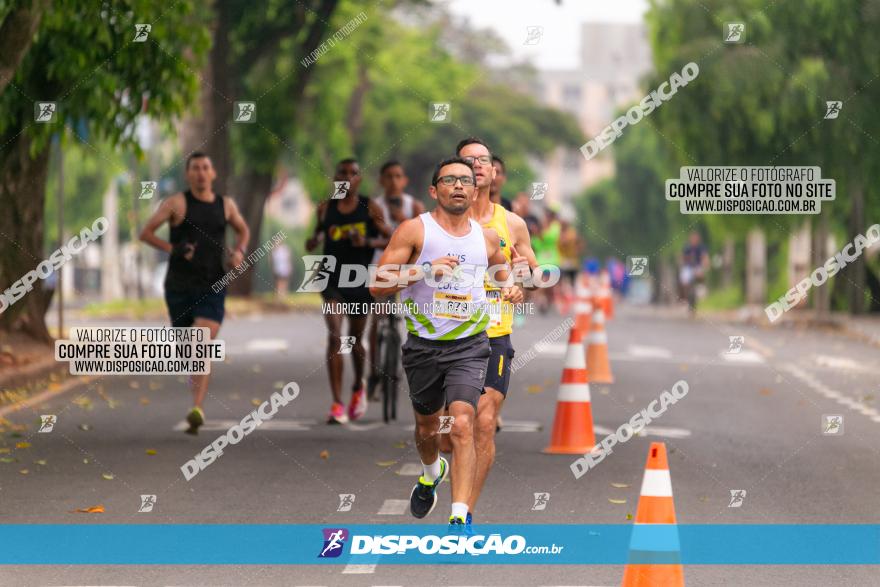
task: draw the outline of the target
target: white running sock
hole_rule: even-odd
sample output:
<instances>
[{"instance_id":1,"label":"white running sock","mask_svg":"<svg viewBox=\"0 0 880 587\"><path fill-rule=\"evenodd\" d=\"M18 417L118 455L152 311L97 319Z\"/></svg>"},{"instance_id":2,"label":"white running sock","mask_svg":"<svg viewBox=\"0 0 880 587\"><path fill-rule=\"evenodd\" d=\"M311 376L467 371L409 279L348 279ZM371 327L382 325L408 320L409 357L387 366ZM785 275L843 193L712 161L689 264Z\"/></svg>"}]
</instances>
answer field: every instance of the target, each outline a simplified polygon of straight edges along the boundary
<instances>
[{"instance_id":1,"label":"white running sock","mask_svg":"<svg viewBox=\"0 0 880 587\"><path fill-rule=\"evenodd\" d=\"M441 463L439 455L435 462L431 464L422 463L424 472L423 475L426 481L432 483L440 476L441 472Z\"/></svg>"},{"instance_id":2,"label":"white running sock","mask_svg":"<svg viewBox=\"0 0 880 587\"><path fill-rule=\"evenodd\" d=\"M467 503L463 502L453 502L451 505L451 517L459 517L463 520L466 520L468 511L468 507Z\"/></svg>"}]
</instances>

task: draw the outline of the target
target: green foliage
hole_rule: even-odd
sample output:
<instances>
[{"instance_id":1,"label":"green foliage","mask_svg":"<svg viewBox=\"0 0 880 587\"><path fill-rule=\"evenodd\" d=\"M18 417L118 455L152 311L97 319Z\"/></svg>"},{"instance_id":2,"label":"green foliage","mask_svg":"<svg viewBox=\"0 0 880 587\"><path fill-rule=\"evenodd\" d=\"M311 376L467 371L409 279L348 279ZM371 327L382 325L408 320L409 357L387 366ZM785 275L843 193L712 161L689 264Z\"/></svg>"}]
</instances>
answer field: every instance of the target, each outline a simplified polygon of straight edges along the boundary
<instances>
[{"instance_id":1,"label":"green foliage","mask_svg":"<svg viewBox=\"0 0 880 587\"><path fill-rule=\"evenodd\" d=\"M318 60L294 137L295 163L308 191L316 201L326 197L336 160L352 155L359 157L364 175L363 193L375 193L378 169L385 160L396 158L405 163L410 180L410 192L425 198L433 166L442 158L451 155L458 140L469 135L481 136L506 161L510 184L507 191L523 190L533 178L526 157L545 154L558 145L577 147L584 141L576 121L568 115L539 105L529 97L487 79L483 70L474 64L461 62L441 47L441 28L415 29L365 7L368 18L353 34L338 44ZM429 119L430 102L451 102L451 124L432 123ZM334 18L334 27L345 23L362 9L345 3ZM362 109L359 125L351 114L358 105Z\"/></svg>"},{"instance_id":2,"label":"green foliage","mask_svg":"<svg viewBox=\"0 0 880 587\"><path fill-rule=\"evenodd\" d=\"M44 15L34 43L17 71L13 81L0 97L0 137L13 135L22 130L34 139L30 146L34 153L46 148L51 136L64 126L69 126L80 141L91 143L105 139L111 144L137 148L133 135L136 118L142 113L161 118L182 113L195 96L196 79L193 73L194 61L207 50L208 36L205 29L191 25L194 1L182 1L166 5L146 0L80 2L76 0L56 0ZM56 123L34 124L34 101L57 102ZM152 29L146 42L133 42L136 23L151 23Z\"/></svg>"},{"instance_id":3,"label":"green foliage","mask_svg":"<svg viewBox=\"0 0 880 587\"><path fill-rule=\"evenodd\" d=\"M675 259L691 225L695 225L696 218L681 217L677 208L664 199L664 181L675 171L667 143L650 125L648 120L629 128L612 146L615 162L615 177L595 184L574 202L581 222L581 235L589 244L590 254L602 258L613 256L623 259L630 255L647 255L652 258L662 257Z\"/></svg>"}]
</instances>

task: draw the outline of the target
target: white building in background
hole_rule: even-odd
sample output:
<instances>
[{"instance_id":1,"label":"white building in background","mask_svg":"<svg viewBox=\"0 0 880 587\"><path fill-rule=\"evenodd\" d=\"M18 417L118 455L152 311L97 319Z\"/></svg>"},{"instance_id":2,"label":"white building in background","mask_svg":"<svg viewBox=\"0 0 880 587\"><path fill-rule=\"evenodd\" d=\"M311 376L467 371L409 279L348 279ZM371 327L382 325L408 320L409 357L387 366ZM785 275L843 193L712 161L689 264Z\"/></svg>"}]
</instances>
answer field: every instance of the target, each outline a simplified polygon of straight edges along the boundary
<instances>
[{"instance_id":1,"label":"white building in background","mask_svg":"<svg viewBox=\"0 0 880 587\"><path fill-rule=\"evenodd\" d=\"M571 113L576 117L587 140L595 136L614 119L616 110L642 98L641 80L652 68L651 57L646 28L643 24L609 23L583 23L581 30L580 66L573 70L543 70L539 72L539 83L534 89L535 96L542 103ZM588 161L577 148L568 149L558 148L549 158L534 165L541 181L549 183L546 202L558 202L566 208L568 202L587 187L614 174L613 160L607 150Z\"/></svg>"}]
</instances>

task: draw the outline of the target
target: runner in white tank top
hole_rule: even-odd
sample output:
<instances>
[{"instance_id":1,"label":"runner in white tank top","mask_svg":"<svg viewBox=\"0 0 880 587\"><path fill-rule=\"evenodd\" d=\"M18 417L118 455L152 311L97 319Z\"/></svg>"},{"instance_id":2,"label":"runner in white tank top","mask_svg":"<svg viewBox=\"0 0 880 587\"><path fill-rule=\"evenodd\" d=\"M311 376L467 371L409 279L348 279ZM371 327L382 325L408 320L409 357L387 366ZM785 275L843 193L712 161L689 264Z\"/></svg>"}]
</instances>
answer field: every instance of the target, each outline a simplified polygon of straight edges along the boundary
<instances>
[{"instance_id":1,"label":"runner in white tank top","mask_svg":"<svg viewBox=\"0 0 880 587\"><path fill-rule=\"evenodd\" d=\"M379 263L378 280L370 289L372 296L384 297L402 289L401 299L410 306L405 314L409 335L403 347L403 364L407 377L416 420L415 439L424 472L410 494L411 512L417 519L427 516L437 503L436 489L448 474L449 464L439 453L438 431L444 407L453 418L450 434L453 440L452 513L450 524L463 529L476 461L473 434L476 405L482 390L490 349L485 329L490 317L486 314L484 281L480 266L507 265L497 233L469 218L468 211L474 195L473 167L458 158L442 161L434 171L430 195L438 204L432 212L404 222L394 233ZM382 266L414 265L410 282L399 285L401 269L385 270ZM435 277L443 267L459 269L460 280L442 280ZM500 281L507 280L507 271L498 271L495 277ZM509 288L503 288L501 296L510 296Z\"/></svg>"},{"instance_id":2,"label":"runner in white tank top","mask_svg":"<svg viewBox=\"0 0 880 587\"><path fill-rule=\"evenodd\" d=\"M416 217L424 211L424 206L419 200L404 192L408 184L408 179L402 164L396 160L391 160L386 162L380 167L379 182L384 194L373 199L382 211L386 224L394 231L402 221ZM371 368L367 386L368 397L372 402L381 400L377 391L378 385L381 381L378 332L378 324L385 315L385 311L380 309L374 312L370 320L369 335L370 346L369 351ZM384 246L376 248L371 262L376 265L384 250Z\"/></svg>"}]
</instances>

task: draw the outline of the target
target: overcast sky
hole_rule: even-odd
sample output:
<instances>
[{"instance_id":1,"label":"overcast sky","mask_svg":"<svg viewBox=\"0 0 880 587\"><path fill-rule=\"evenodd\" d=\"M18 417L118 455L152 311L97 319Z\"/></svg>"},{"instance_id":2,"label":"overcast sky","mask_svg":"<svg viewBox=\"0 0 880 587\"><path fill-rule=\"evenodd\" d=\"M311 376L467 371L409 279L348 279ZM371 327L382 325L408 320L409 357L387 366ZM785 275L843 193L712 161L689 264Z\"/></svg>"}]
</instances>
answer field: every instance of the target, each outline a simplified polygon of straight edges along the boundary
<instances>
[{"instance_id":1,"label":"overcast sky","mask_svg":"<svg viewBox=\"0 0 880 587\"><path fill-rule=\"evenodd\" d=\"M647 0L563 0L560 6L551 0L446 0L436 4L446 4L451 12L456 15L469 17L473 26L493 28L508 44L517 58L530 57L532 62L540 69L568 69L577 67L578 59L580 24L584 22L640 22L647 7ZM534 45L524 45L529 26L543 26L543 33L540 42Z\"/></svg>"}]
</instances>

